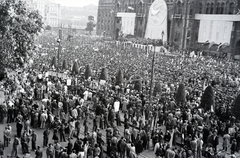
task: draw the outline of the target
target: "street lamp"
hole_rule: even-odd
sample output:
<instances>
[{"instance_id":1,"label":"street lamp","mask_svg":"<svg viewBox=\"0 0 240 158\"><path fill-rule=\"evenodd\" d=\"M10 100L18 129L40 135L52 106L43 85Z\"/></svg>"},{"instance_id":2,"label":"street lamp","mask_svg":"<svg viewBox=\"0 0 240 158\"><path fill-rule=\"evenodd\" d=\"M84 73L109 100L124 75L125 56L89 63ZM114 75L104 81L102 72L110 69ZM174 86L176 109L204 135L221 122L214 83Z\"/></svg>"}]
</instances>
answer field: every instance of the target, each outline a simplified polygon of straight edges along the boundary
<instances>
[{"instance_id":1,"label":"street lamp","mask_svg":"<svg viewBox=\"0 0 240 158\"><path fill-rule=\"evenodd\" d=\"M150 104L152 103L152 93L153 85L154 71L155 60L156 50L156 41L154 40L152 44L154 47L154 53L152 58L152 62L151 75L150 86L150 90L149 94Z\"/></svg>"},{"instance_id":2,"label":"street lamp","mask_svg":"<svg viewBox=\"0 0 240 158\"><path fill-rule=\"evenodd\" d=\"M60 58L61 48L62 50L61 45L61 39L59 38L57 39L58 47L58 52L57 56L58 60L57 72L59 72L60 60Z\"/></svg>"}]
</instances>

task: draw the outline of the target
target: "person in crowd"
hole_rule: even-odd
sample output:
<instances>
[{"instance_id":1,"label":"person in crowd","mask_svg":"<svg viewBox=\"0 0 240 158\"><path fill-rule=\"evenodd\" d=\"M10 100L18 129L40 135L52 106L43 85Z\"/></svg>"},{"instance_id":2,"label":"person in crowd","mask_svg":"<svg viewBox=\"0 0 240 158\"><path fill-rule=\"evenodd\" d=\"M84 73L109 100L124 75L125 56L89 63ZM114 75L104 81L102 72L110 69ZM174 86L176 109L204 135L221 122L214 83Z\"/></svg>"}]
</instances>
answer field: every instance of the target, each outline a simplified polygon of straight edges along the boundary
<instances>
[{"instance_id":1,"label":"person in crowd","mask_svg":"<svg viewBox=\"0 0 240 158\"><path fill-rule=\"evenodd\" d=\"M48 127L45 131L44 129L43 136L43 147L47 147L50 133L50 131Z\"/></svg>"},{"instance_id":2,"label":"person in crowd","mask_svg":"<svg viewBox=\"0 0 240 158\"><path fill-rule=\"evenodd\" d=\"M32 151L34 151L38 148L36 148L37 137L37 133L36 135L35 131L32 131L31 139L32 138L31 140L32 144Z\"/></svg>"},{"instance_id":3,"label":"person in crowd","mask_svg":"<svg viewBox=\"0 0 240 158\"><path fill-rule=\"evenodd\" d=\"M47 158L54 158L54 155L55 151L54 147L52 143L49 143L47 148L46 151Z\"/></svg>"},{"instance_id":4,"label":"person in crowd","mask_svg":"<svg viewBox=\"0 0 240 158\"><path fill-rule=\"evenodd\" d=\"M10 156L17 157L18 153L18 148L20 144L20 141L18 137L17 136L16 134L15 137L13 141L13 146L11 154L12 155Z\"/></svg>"},{"instance_id":5,"label":"person in crowd","mask_svg":"<svg viewBox=\"0 0 240 158\"><path fill-rule=\"evenodd\" d=\"M3 157L4 155L4 149L5 147L1 140L0 141L0 154L1 158L5 158Z\"/></svg>"},{"instance_id":6,"label":"person in crowd","mask_svg":"<svg viewBox=\"0 0 240 158\"><path fill-rule=\"evenodd\" d=\"M43 158L43 152L40 146L38 146L36 151L35 152L35 158Z\"/></svg>"}]
</instances>

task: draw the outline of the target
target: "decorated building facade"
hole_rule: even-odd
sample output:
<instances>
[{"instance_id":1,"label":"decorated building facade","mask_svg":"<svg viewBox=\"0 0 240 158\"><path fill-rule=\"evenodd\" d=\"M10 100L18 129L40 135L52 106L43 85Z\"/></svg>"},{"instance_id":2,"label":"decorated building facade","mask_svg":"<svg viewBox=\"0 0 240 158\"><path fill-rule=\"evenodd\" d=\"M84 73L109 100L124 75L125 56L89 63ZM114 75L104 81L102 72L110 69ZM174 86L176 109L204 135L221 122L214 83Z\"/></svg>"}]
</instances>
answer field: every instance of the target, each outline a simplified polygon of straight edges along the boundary
<instances>
[{"instance_id":1,"label":"decorated building facade","mask_svg":"<svg viewBox=\"0 0 240 158\"><path fill-rule=\"evenodd\" d=\"M240 6L240 0L165 0L167 7L167 32L162 31L162 36L166 38L168 44L176 47L182 50L189 50L196 49L212 51L218 52L222 51L227 53L240 54L240 11L239 13ZM106 35L116 39L119 37L119 32L124 31L133 36L144 38L146 34L147 26L149 19L149 11L155 0L100 0L99 3L97 25L97 34L106 33ZM127 15L129 19L133 19L128 23L132 23L134 32L128 29L131 27L122 27ZM210 43L206 46L203 44L207 42ZM209 45L214 47L209 50ZM221 49L218 48L222 45Z\"/></svg>"}]
</instances>

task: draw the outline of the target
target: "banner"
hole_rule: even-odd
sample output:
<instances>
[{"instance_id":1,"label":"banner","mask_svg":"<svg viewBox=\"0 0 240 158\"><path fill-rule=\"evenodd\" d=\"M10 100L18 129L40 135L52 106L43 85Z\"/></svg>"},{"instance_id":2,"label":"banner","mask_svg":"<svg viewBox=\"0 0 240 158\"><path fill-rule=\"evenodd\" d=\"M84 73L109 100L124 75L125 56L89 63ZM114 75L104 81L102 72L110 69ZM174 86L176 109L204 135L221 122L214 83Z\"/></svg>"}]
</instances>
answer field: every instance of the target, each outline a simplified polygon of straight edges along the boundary
<instances>
[{"instance_id":1,"label":"banner","mask_svg":"<svg viewBox=\"0 0 240 158\"><path fill-rule=\"evenodd\" d=\"M126 35L134 35L135 21L136 13L127 13L119 12L118 14L117 12L117 17L121 17L122 21L120 22L122 23L121 28L122 33Z\"/></svg>"},{"instance_id":2,"label":"banner","mask_svg":"<svg viewBox=\"0 0 240 158\"><path fill-rule=\"evenodd\" d=\"M146 29L145 38L156 39L161 39L164 41L162 42L167 42L167 6L165 1L163 0L155 0L152 4L149 10L148 22L147 25Z\"/></svg>"},{"instance_id":3,"label":"banner","mask_svg":"<svg viewBox=\"0 0 240 158\"><path fill-rule=\"evenodd\" d=\"M198 37L198 42L201 43L208 41L214 42L218 44L221 43L230 43L232 30L233 30L233 24L234 18L231 18L236 16L232 15L234 16L224 15L213 15L197 14L195 19L200 20L200 23Z\"/></svg>"}]
</instances>

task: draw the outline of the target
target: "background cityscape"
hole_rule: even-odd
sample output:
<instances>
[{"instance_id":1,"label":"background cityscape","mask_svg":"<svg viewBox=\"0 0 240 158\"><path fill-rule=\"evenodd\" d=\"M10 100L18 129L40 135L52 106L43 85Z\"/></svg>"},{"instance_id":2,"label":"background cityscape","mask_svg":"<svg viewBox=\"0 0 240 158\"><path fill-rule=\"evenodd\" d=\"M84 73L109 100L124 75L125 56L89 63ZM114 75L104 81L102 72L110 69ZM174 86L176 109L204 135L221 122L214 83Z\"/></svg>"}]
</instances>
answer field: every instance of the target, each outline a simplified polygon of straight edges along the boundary
<instances>
[{"instance_id":1,"label":"background cityscape","mask_svg":"<svg viewBox=\"0 0 240 158\"><path fill-rule=\"evenodd\" d=\"M194 0L165 0L167 7L167 32L162 32L162 36L167 37L167 45L184 50L206 50L213 53L231 53L236 56L240 54L240 7L240 0L200 0L202 1ZM46 26L48 25L54 28L59 28L59 27L83 30L86 28L88 21L88 16L93 16L96 26L94 29L97 35L103 35L117 40L122 29L122 18L118 16L118 13L136 13L133 37L144 38L146 32L146 28L148 20L149 10L154 0L99 0L98 5L90 5L82 7L63 6L56 1L46 0L25 0L29 6L35 9L38 9L44 20Z\"/></svg>"}]
</instances>

